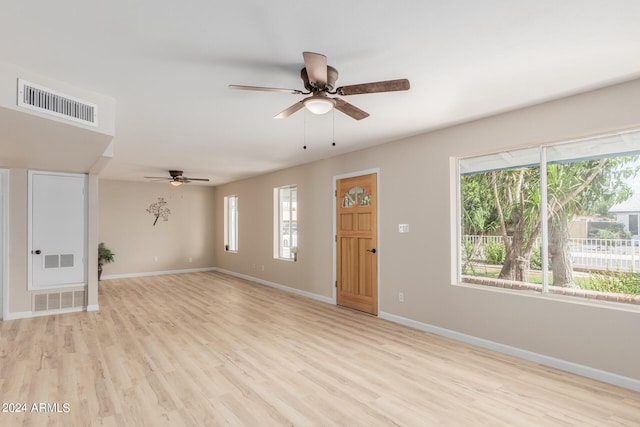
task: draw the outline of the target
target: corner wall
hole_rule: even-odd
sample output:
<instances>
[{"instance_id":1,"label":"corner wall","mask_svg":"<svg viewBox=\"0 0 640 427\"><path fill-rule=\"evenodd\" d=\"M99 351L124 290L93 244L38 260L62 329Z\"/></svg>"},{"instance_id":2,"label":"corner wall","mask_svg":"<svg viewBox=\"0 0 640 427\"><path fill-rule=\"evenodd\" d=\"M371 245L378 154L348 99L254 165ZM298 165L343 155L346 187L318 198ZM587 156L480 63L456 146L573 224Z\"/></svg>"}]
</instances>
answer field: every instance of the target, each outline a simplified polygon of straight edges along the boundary
<instances>
[{"instance_id":1,"label":"corner wall","mask_svg":"<svg viewBox=\"0 0 640 427\"><path fill-rule=\"evenodd\" d=\"M103 279L174 271L201 269L210 269L214 267L213 243L215 238L214 228L215 204L214 197L216 188L208 186L184 185L175 188L167 183L146 183L109 180L99 180L99 221L98 240L105 243L115 254L115 261L104 266ZM150 205L157 202L160 196L167 202L166 207L171 211L166 222L159 219L154 227L154 216L147 211Z\"/></svg>"},{"instance_id":2,"label":"corner wall","mask_svg":"<svg viewBox=\"0 0 640 427\"><path fill-rule=\"evenodd\" d=\"M640 312L637 308L594 303L576 299L536 295L452 284L452 266L455 262L455 187L453 183L452 158L523 146L562 141L640 126L640 79L630 82L452 127L325 160L217 187L215 225L217 231L215 243L215 267L327 298L333 296L333 176L361 170L380 168L379 290L380 312L388 317L445 329L509 347L624 377L640 385L640 340L634 339L640 331ZM273 187L298 184L298 263L273 259ZM226 253L223 248L223 196L239 195L239 253ZM398 223L410 224L410 233L398 234ZM398 302L398 292L404 292L405 302Z\"/></svg>"}]
</instances>

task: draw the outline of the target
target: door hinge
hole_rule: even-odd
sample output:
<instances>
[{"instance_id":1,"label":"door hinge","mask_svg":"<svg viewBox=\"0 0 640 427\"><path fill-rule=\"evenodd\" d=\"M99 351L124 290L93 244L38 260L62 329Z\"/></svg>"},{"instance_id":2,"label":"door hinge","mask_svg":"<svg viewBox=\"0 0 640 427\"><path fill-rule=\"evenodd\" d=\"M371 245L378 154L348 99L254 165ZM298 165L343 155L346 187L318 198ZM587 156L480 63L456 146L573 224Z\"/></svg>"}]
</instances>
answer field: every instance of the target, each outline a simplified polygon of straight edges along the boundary
<instances>
[{"instance_id":1,"label":"door hinge","mask_svg":"<svg viewBox=\"0 0 640 427\"><path fill-rule=\"evenodd\" d=\"M337 235L334 235L334 241L337 242Z\"/></svg>"},{"instance_id":2,"label":"door hinge","mask_svg":"<svg viewBox=\"0 0 640 427\"><path fill-rule=\"evenodd\" d=\"M338 282L336 279L335 284L336 289L338 286Z\"/></svg>"},{"instance_id":3,"label":"door hinge","mask_svg":"<svg viewBox=\"0 0 640 427\"><path fill-rule=\"evenodd\" d=\"M337 197L337 190L334 190L334 196Z\"/></svg>"}]
</instances>

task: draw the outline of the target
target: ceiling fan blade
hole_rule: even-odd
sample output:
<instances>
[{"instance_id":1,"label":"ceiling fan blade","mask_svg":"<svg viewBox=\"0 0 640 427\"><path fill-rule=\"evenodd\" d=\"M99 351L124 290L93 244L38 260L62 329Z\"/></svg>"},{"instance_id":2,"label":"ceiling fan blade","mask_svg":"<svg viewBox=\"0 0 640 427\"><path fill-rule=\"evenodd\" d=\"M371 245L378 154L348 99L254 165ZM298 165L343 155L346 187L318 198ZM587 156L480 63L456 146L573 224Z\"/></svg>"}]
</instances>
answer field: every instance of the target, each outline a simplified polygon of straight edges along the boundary
<instances>
[{"instance_id":1,"label":"ceiling fan blade","mask_svg":"<svg viewBox=\"0 0 640 427\"><path fill-rule=\"evenodd\" d=\"M142 178L149 179L165 180L169 179L167 180L170 180L174 178L166 177L152 177L146 176Z\"/></svg>"},{"instance_id":2,"label":"ceiling fan blade","mask_svg":"<svg viewBox=\"0 0 640 427\"><path fill-rule=\"evenodd\" d=\"M361 120L369 116L369 113L366 112L343 100L338 98L333 98L335 102L335 108L345 114L357 120Z\"/></svg>"},{"instance_id":3,"label":"ceiling fan blade","mask_svg":"<svg viewBox=\"0 0 640 427\"><path fill-rule=\"evenodd\" d=\"M242 90L257 91L274 92L294 94L305 94L307 93L296 89L275 88L269 87L248 86L240 85L228 85L229 89Z\"/></svg>"},{"instance_id":4,"label":"ceiling fan blade","mask_svg":"<svg viewBox=\"0 0 640 427\"><path fill-rule=\"evenodd\" d=\"M409 90L410 84L407 79L398 79L396 80L392 80L345 86L336 89L336 93L343 96L362 94Z\"/></svg>"},{"instance_id":5,"label":"ceiling fan blade","mask_svg":"<svg viewBox=\"0 0 640 427\"><path fill-rule=\"evenodd\" d=\"M192 181L207 181L205 182L211 181L207 178L197 178L183 177L184 180ZM182 181L184 182L186 181Z\"/></svg>"},{"instance_id":6,"label":"ceiling fan blade","mask_svg":"<svg viewBox=\"0 0 640 427\"><path fill-rule=\"evenodd\" d=\"M327 84L327 59L325 55L311 52L303 52L304 61L310 84L315 88L324 89Z\"/></svg>"},{"instance_id":7,"label":"ceiling fan blade","mask_svg":"<svg viewBox=\"0 0 640 427\"><path fill-rule=\"evenodd\" d=\"M279 113L278 115L274 116L274 119L281 119L289 117L291 115L304 107L304 100L303 100L294 104L288 108Z\"/></svg>"}]
</instances>

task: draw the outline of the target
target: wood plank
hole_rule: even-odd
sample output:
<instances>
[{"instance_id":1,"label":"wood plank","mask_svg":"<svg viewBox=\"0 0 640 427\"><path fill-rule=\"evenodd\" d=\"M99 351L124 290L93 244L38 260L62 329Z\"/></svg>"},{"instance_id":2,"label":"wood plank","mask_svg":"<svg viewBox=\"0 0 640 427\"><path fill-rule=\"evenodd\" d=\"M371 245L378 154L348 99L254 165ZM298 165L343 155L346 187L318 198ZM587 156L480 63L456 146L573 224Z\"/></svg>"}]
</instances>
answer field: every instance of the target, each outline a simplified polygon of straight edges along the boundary
<instances>
[{"instance_id":1,"label":"wood plank","mask_svg":"<svg viewBox=\"0 0 640 427\"><path fill-rule=\"evenodd\" d=\"M640 393L634 392L430 334L357 312L217 273L209 272L104 281L100 283L100 311L0 322L0 395L5 402L69 404L69 413L0 413L0 425L57 426L119 426L282 425L361 426L382 425L567 426L640 426Z\"/></svg>"}]
</instances>

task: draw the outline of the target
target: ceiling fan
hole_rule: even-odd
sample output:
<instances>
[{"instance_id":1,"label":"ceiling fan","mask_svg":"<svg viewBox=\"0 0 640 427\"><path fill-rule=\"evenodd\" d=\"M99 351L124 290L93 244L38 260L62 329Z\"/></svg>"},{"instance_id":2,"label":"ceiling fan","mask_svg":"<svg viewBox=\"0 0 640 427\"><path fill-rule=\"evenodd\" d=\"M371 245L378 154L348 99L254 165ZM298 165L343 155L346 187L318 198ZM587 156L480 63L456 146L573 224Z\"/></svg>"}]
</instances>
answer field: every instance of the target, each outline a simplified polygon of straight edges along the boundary
<instances>
[{"instance_id":1,"label":"ceiling fan","mask_svg":"<svg viewBox=\"0 0 640 427\"><path fill-rule=\"evenodd\" d=\"M334 108L357 120L365 119L370 114L339 98L334 98L327 95L335 95L344 96L407 90L411 87L408 79L401 79L343 86L334 89L338 75L338 71L327 64L326 55L310 52L303 52L304 66L301 70L301 75L306 91L295 89L289 89L236 85L228 85L232 89L275 92L303 95L311 95L284 110L273 118L278 119L286 118L304 107L314 114L325 114Z\"/></svg>"},{"instance_id":2,"label":"ceiling fan","mask_svg":"<svg viewBox=\"0 0 640 427\"><path fill-rule=\"evenodd\" d=\"M192 178L183 176L183 171L177 170L169 170L170 177L143 177L147 179L162 180L169 180L171 185L175 186L179 186L184 183L188 183L192 181L209 181L209 178Z\"/></svg>"}]
</instances>

